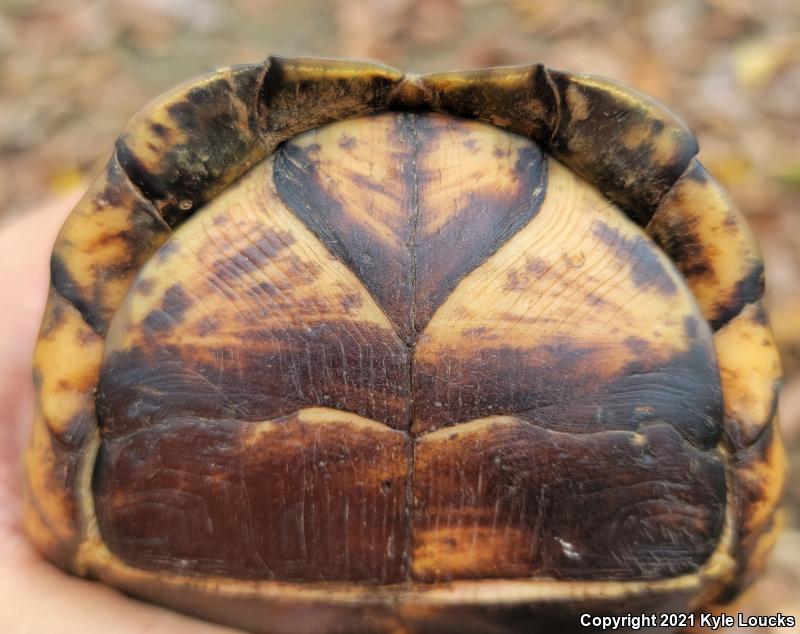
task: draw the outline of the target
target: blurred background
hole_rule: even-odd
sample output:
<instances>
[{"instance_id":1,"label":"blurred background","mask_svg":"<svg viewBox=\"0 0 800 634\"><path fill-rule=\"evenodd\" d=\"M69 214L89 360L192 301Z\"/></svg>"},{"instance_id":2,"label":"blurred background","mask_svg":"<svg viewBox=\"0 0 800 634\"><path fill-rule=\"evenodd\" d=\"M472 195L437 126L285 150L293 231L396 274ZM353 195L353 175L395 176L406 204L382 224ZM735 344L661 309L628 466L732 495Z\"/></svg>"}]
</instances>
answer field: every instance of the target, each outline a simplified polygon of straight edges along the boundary
<instances>
[{"instance_id":1,"label":"blurred background","mask_svg":"<svg viewBox=\"0 0 800 634\"><path fill-rule=\"evenodd\" d=\"M609 76L628 83L666 103L681 115L699 137L702 161L724 185L748 217L760 241L767 265L767 302L787 375L779 411L792 466L787 493L787 527L774 555L769 573L745 598L742 608L751 614L800 613L800 0L651 0L629 1L571 0L333 0L325 3L308 0L181 0L53 1L0 0L0 230L50 199L74 193L98 173L109 156L115 138L130 116L149 100L179 82L221 66L262 60L269 54L339 56L375 59L414 72L540 61L554 67Z\"/></svg>"}]
</instances>

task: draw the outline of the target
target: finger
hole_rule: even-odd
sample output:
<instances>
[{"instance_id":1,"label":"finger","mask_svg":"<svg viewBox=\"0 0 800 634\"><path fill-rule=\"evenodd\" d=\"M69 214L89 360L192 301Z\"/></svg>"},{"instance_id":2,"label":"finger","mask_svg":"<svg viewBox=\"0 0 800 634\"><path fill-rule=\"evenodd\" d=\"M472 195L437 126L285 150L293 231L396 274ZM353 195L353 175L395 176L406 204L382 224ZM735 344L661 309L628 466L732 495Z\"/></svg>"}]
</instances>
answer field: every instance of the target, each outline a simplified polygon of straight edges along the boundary
<instances>
[{"instance_id":1,"label":"finger","mask_svg":"<svg viewBox=\"0 0 800 634\"><path fill-rule=\"evenodd\" d=\"M112 632L119 634L232 634L233 630L208 624L153 606L129 598L99 583L69 577L45 561L18 535L4 535L0 532L0 630L22 634L46 631L62 634L85 634L93 632Z\"/></svg>"},{"instance_id":2,"label":"finger","mask_svg":"<svg viewBox=\"0 0 800 634\"><path fill-rule=\"evenodd\" d=\"M0 251L3 255L3 262L0 268L0 304L5 308L0 313L0 330L4 335L0 340L0 376L4 377L0 384L0 424L5 441L0 444L0 527L16 523L19 513L20 474L19 462L24 444L27 440L33 405L33 391L31 373L31 359L47 293L49 270L49 254L59 228L70 210L78 200L80 192L76 192L38 208L13 225L0 230Z\"/></svg>"}]
</instances>

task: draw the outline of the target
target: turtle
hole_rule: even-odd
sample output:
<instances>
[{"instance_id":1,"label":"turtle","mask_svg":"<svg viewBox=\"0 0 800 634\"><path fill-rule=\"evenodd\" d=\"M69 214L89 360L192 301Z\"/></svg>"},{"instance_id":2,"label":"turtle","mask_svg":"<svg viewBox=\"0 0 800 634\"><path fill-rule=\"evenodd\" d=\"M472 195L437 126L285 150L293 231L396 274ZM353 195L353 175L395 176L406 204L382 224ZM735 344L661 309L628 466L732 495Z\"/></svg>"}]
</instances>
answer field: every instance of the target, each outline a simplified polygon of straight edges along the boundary
<instances>
[{"instance_id":1,"label":"turtle","mask_svg":"<svg viewBox=\"0 0 800 634\"><path fill-rule=\"evenodd\" d=\"M586 632L580 616L688 612L732 600L760 574L781 525L785 460L775 414L781 368L763 304L764 267L747 221L700 162L693 132L665 106L614 80L534 64L417 75L369 62L271 56L265 63L228 67L176 88L137 113L120 135L107 166L66 221L52 250L49 298L33 362L37 409L25 461L25 522L30 538L46 557L69 573L102 581L126 593L194 616L255 632Z\"/></svg>"}]
</instances>

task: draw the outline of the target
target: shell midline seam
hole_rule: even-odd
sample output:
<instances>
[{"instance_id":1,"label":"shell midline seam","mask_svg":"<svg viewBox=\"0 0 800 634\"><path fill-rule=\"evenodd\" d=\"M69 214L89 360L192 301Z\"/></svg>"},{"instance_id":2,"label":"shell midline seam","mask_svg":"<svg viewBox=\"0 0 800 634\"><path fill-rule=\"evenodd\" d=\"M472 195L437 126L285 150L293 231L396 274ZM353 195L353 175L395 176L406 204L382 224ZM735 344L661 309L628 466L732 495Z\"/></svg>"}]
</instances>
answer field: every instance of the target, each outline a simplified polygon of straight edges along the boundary
<instances>
[{"instance_id":1,"label":"shell midline seam","mask_svg":"<svg viewBox=\"0 0 800 634\"><path fill-rule=\"evenodd\" d=\"M405 579L407 583L411 581L413 566L413 556L415 543L414 534L414 491L416 440L413 435L413 426L415 415L414 371L414 345L417 339L416 324L416 294L418 267L416 254L420 211L419 178L417 163L421 145L412 114L409 128L413 144L411 169L412 175L414 219L410 242L411 252L411 283L410 332L411 342L406 343L409 347L408 368L406 375L410 401L408 426L405 430L409 447L408 456L408 473L406 479L406 492L404 526L406 537L406 550L403 554L403 564L405 568ZM396 326L392 324L398 335Z\"/></svg>"}]
</instances>

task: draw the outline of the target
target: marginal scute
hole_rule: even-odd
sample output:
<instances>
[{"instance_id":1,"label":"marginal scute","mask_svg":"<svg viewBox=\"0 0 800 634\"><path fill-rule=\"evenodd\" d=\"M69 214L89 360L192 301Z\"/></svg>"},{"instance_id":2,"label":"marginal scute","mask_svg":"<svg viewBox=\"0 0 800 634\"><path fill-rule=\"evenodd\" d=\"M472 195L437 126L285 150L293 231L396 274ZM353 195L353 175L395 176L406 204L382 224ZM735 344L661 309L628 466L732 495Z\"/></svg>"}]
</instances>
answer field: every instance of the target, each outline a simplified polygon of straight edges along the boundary
<instances>
[{"instance_id":1,"label":"marginal scute","mask_svg":"<svg viewBox=\"0 0 800 634\"><path fill-rule=\"evenodd\" d=\"M575 605L589 614L617 615L677 612L690 605L705 580L703 573L655 586L646 582L608 582L598 585L527 579L454 582L441 585L434 590L424 587L395 595L394 587L387 591L376 585L348 585L340 589L333 585L311 587L307 584L248 584L236 587L220 586L218 580L158 575L129 568L116 561L109 561L98 573L99 579L130 594L200 618L263 634L295 634L306 629L311 618L325 634L340 632L373 632L405 634L409 631L430 634L475 634L524 632L528 634L585 634L586 629L575 616Z\"/></svg>"},{"instance_id":2,"label":"marginal scute","mask_svg":"<svg viewBox=\"0 0 800 634\"><path fill-rule=\"evenodd\" d=\"M763 267L759 250L743 216L699 161L694 158L686 171L663 199L647 227L648 234L671 258L685 277L705 316L716 331L738 314L744 306L759 299L763 291Z\"/></svg>"},{"instance_id":3,"label":"marginal scute","mask_svg":"<svg viewBox=\"0 0 800 634\"><path fill-rule=\"evenodd\" d=\"M747 305L730 321L716 332L714 339L718 355L724 398L724 437L731 454L731 484L737 519L737 530L735 551L737 558L737 572L722 590L719 600L729 600L749 585L763 569L780 527L780 504L786 478L786 460L776 414L778 393L781 376L780 361L762 303L758 301Z\"/></svg>"},{"instance_id":4,"label":"marginal scute","mask_svg":"<svg viewBox=\"0 0 800 634\"><path fill-rule=\"evenodd\" d=\"M103 335L116 308L124 297L129 285L150 253L162 243L170 233L169 228L157 215L153 207L130 182L114 155L103 173L94 183L64 224L55 243L51 259L51 286L66 300L79 310L85 320L98 334Z\"/></svg>"},{"instance_id":5,"label":"marginal scute","mask_svg":"<svg viewBox=\"0 0 800 634\"><path fill-rule=\"evenodd\" d=\"M781 527L782 513L780 507L787 475L787 463L777 419L773 418L758 439L750 446L737 452L732 460L733 474L732 483L738 529L733 553L736 553L737 571L725 588L718 600L725 601L732 599L753 582L766 566L767 559Z\"/></svg>"},{"instance_id":6,"label":"marginal scute","mask_svg":"<svg viewBox=\"0 0 800 634\"><path fill-rule=\"evenodd\" d=\"M34 413L31 437L24 456L25 486L23 517L29 536L38 548L52 561L69 570L74 569L73 554L83 537L83 527L78 505L77 492L80 488L79 479L79 467L86 457L81 448L62 444L54 437L40 411Z\"/></svg>"},{"instance_id":7,"label":"marginal scute","mask_svg":"<svg viewBox=\"0 0 800 634\"><path fill-rule=\"evenodd\" d=\"M264 133L272 150L279 143L303 131L335 121L380 112L387 109L392 90L402 82L405 74L387 66L371 63L308 58L292 59L272 56L266 63L267 68L259 94L259 110Z\"/></svg>"},{"instance_id":8,"label":"marginal scute","mask_svg":"<svg viewBox=\"0 0 800 634\"><path fill-rule=\"evenodd\" d=\"M729 600L749 585L764 567L779 527L779 505L785 477L785 459L776 417L777 401L781 378L780 360L761 300L764 288L764 268L758 248L744 218L698 160L693 160L682 177L663 199L646 230L674 261L685 277L705 317L716 332L714 337L724 397L724 438L733 462L731 485L736 506L738 532L736 539L737 572L724 586L716 600Z\"/></svg>"},{"instance_id":9,"label":"marginal scute","mask_svg":"<svg viewBox=\"0 0 800 634\"><path fill-rule=\"evenodd\" d=\"M35 350L33 364L36 393L35 403L39 416L55 439L66 446L74 448L80 447L95 427L94 392L98 378L98 370L103 351L104 341L87 324L76 309L59 295L51 292L40 334Z\"/></svg>"},{"instance_id":10,"label":"marginal scute","mask_svg":"<svg viewBox=\"0 0 800 634\"><path fill-rule=\"evenodd\" d=\"M541 63L533 66L523 66L428 74L421 77L420 82L428 96L429 106L432 110L466 118L474 118L484 120L497 126L533 139L547 147L553 131L557 129L559 112L558 103L559 96L555 92L548 70Z\"/></svg>"},{"instance_id":11,"label":"marginal scute","mask_svg":"<svg viewBox=\"0 0 800 634\"><path fill-rule=\"evenodd\" d=\"M717 352L724 398L725 430L728 442L734 450L742 450L752 445L772 423L776 411L778 394L782 374L780 360L761 302L746 305L739 315L718 331L713 338Z\"/></svg>"},{"instance_id":12,"label":"marginal scute","mask_svg":"<svg viewBox=\"0 0 800 634\"><path fill-rule=\"evenodd\" d=\"M302 131L331 121L386 110L391 88L402 80L402 74L387 67L372 64L271 57L265 64L230 67L186 84L165 96L156 104L142 111L130 122L117 143L117 156L133 181L156 207L167 223L174 227L277 147L279 143Z\"/></svg>"},{"instance_id":13,"label":"marginal scute","mask_svg":"<svg viewBox=\"0 0 800 634\"><path fill-rule=\"evenodd\" d=\"M87 448L97 433L94 398L103 350L103 338L111 318L142 264L169 233L169 229L129 180L113 156L104 174L100 176L67 220L56 241L51 262L51 289L34 360L35 411L32 437L25 456L25 522L35 543L47 557L68 569L81 572L74 555L85 537L86 526L80 509L82 490L80 475L91 455Z\"/></svg>"},{"instance_id":14,"label":"marginal scute","mask_svg":"<svg viewBox=\"0 0 800 634\"><path fill-rule=\"evenodd\" d=\"M117 155L122 166L135 184L155 206L160 214L170 226L175 226L273 149L265 146L260 135L260 124L256 116L256 104L263 69L263 65L248 65L223 69L179 87L136 115L129 123L117 143Z\"/></svg>"},{"instance_id":15,"label":"marginal scute","mask_svg":"<svg viewBox=\"0 0 800 634\"><path fill-rule=\"evenodd\" d=\"M75 569L74 555L85 529L80 511L80 472L88 458L86 445L97 434L94 397L103 349L103 336L110 320L138 270L150 254L169 235L169 228L159 219L150 203L133 186L113 156L104 173L95 182L62 227L54 247L51 262L51 289L34 358L35 413L32 438L25 456L25 521L35 542L50 559L69 569Z\"/></svg>"},{"instance_id":16,"label":"marginal scute","mask_svg":"<svg viewBox=\"0 0 800 634\"><path fill-rule=\"evenodd\" d=\"M404 110L413 111L426 109L426 105L430 102L430 97L420 75L409 75L405 75L400 83L395 85L389 94L389 108L393 110Z\"/></svg>"},{"instance_id":17,"label":"marginal scute","mask_svg":"<svg viewBox=\"0 0 800 634\"><path fill-rule=\"evenodd\" d=\"M459 116L484 119L500 127L529 136L539 142L556 157L589 181L640 225L646 225L661 200L682 174L697 151L697 143L691 132L674 114L653 100L622 84L602 78L558 71L535 65L438 74L423 76L422 82L431 94L431 108Z\"/></svg>"},{"instance_id":18,"label":"marginal scute","mask_svg":"<svg viewBox=\"0 0 800 634\"><path fill-rule=\"evenodd\" d=\"M560 114L558 129L554 131L550 147L553 154L599 189L640 225L646 225L664 194L673 186L697 152L697 143L692 133L678 117L650 98L622 84L607 79L552 70L551 75L559 93Z\"/></svg>"}]
</instances>

